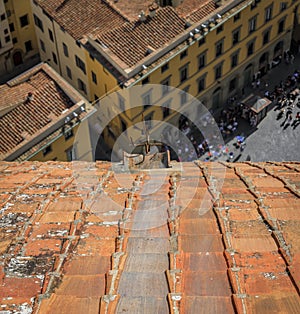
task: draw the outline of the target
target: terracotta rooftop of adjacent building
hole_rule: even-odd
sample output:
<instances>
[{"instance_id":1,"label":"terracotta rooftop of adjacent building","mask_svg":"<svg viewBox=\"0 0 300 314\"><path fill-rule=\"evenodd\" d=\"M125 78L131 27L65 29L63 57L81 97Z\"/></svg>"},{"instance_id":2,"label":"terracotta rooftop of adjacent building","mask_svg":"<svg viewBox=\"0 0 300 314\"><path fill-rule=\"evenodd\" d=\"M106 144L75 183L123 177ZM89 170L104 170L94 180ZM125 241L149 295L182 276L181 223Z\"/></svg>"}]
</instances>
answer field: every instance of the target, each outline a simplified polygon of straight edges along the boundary
<instances>
[{"instance_id":1,"label":"terracotta rooftop of adjacent building","mask_svg":"<svg viewBox=\"0 0 300 314\"><path fill-rule=\"evenodd\" d=\"M51 126L53 128L58 121L65 118L71 111L80 109L77 107L84 104L81 96L52 69L46 64L39 64L28 71L0 86L0 159L3 160L39 136L45 133L44 137L49 135L47 132ZM59 126L52 130L53 133Z\"/></svg>"},{"instance_id":2,"label":"terracotta rooftop of adjacent building","mask_svg":"<svg viewBox=\"0 0 300 314\"><path fill-rule=\"evenodd\" d=\"M193 22L196 22L207 16L211 13L217 8L215 0L184 0L177 8L176 6L176 10L179 14L180 15ZM190 18L193 16L195 18ZM199 19L194 19L197 17Z\"/></svg>"},{"instance_id":3,"label":"terracotta rooftop of adjacent building","mask_svg":"<svg viewBox=\"0 0 300 314\"><path fill-rule=\"evenodd\" d=\"M143 11L148 15L149 8L153 8L153 4L160 1L146 0L148 1L132 0L116 0L118 1L110 0L103 0L106 2L112 7L114 8L124 16L128 18L129 20L134 21L138 19L139 14ZM174 8L182 18L188 18L190 14L199 10L204 7L205 7L209 4L212 9L216 9L216 4L214 0L183 0L182 2L178 1L179 5Z\"/></svg>"},{"instance_id":4,"label":"terracotta rooftop of adjacent building","mask_svg":"<svg viewBox=\"0 0 300 314\"><path fill-rule=\"evenodd\" d=\"M216 9L216 5L214 1L198 1L186 0L179 6L175 8L169 6L157 8L154 16L152 17L145 11L145 21L141 21L136 13L136 18L129 22L105 32L99 29L89 35L99 43L99 48L103 50L106 55L110 56L115 63L119 66L120 71L130 72L130 69L141 65L143 61L147 66L184 41L184 39L180 39L185 33L189 34L188 28L195 22L199 22L204 18L208 18ZM123 4L129 1L119 1L115 4L119 7ZM149 58L152 60L150 63Z\"/></svg>"},{"instance_id":5,"label":"terracotta rooftop of adjacent building","mask_svg":"<svg viewBox=\"0 0 300 314\"><path fill-rule=\"evenodd\" d=\"M131 174L113 171L110 163L102 162L91 163L33 162L16 163L0 162L0 169L0 258L1 310L7 313L220 313L300 313L299 289L300 285L299 267L300 263L300 201L300 162L230 163L183 163L181 168L175 166L166 170L136 172Z\"/></svg>"},{"instance_id":6,"label":"terracotta rooftop of adjacent building","mask_svg":"<svg viewBox=\"0 0 300 314\"><path fill-rule=\"evenodd\" d=\"M124 63L124 67L131 67L149 55L162 47L177 36L183 31L185 30L186 21L180 17L172 7L166 7L158 10L154 18L147 17L145 22L136 21L130 23L126 23L120 27L108 32L103 33L98 36L97 40L101 45L106 47Z\"/></svg>"},{"instance_id":7,"label":"terracotta rooftop of adjacent building","mask_svg":"<svg viewBox=\"0 0 300 314\"><path fill-rule=\"evenodd\" d=\"M126 20L122 15L108 5L105 1L95 0L54 0L50 1L46 0L35 0L33 1L42 7L49 16L50 16L63 28L72 36L77 40L81 39L85 35L97 29L102 32L110 30L123 24Z\"/></svg>"},{"instance_id":8,"label":"terracotta rooftop of adjacent building","mask_svg":"<svg viewBox=\"0 0 300 314\"><path fill-rule=\"evenodd\" d=\"M126 74L132 71L132 67L143 61L147 56L155 59L147 63L148 67L153 62L181 43L185 41L186 34L189 34L189 27L196 23L201 24L205 19L209 19L212 15L217 13L218 5L212 0L185 0L176 7L168 6L164 7L160 7L152 1L106 0L99 1L95 0L88 1L84 0L57 0L53 1L39 0L33 0L39 6L65 30L77 40L81 40L82 44L88 43L88 40L100 42L100 45L94 45L100 52L120 73L115 74L118 77L122 75L128 78ZM141 22L140 18L141 12L144 12L146 20ZM150 17L150 11L156 12ZM89 50L92 46L88 45L85 47ZM230 1L224 4L229 4ZM137 73L132 73L132 76Z\"/></svg>"}]
</instances>

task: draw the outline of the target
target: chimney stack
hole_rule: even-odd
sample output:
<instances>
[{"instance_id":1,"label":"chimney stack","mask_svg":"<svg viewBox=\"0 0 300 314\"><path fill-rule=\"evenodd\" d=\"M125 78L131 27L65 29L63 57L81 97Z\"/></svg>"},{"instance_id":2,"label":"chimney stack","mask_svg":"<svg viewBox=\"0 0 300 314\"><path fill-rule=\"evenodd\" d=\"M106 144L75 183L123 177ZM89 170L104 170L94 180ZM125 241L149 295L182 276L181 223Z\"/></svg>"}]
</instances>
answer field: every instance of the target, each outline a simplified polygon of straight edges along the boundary
<instances>
[{"instance_id":1,"label":"chimney stack","mask_svg":"<svg viewBox=\"0 0 300 314\"><path fill-rule=\"evenodd\" d=\"M138 16L140 21L143 22L146 20L146 16L144 12L145 11L141 11L139 15L140 16Z\"/></svg>"},{"instance_id":2,"label":"chimney stack","mask_svg":"<svg viewBox=\"0 0 300 314\"><path fill-rule=\"evenodd\" d=\"M31 101L32 99L33 101L33 96L32 92L29 92L27 95L25 102L27 103Z\"/></svg>"},{"instance_id":3,"label":"chimney stack","mask_svg":"<svg viewBox=\"0 0 300 314\"><path fill-rule=\"evenodd\" d=\"M149 4L148 11L149 9L149 14L150 18L152 18L156 15L156 11L158 8L158 7L157 3L153 2L150 6Z\"/></svg>"}]
</instances>

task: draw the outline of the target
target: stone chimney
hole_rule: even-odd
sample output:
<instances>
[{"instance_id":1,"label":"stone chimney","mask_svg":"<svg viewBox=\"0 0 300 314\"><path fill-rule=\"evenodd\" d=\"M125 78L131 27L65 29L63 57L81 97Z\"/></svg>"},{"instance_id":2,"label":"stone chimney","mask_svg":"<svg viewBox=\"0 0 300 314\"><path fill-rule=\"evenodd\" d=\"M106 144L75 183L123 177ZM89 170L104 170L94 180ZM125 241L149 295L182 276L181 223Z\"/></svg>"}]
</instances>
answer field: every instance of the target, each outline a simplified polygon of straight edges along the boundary
<instances>
[{"instance_id":1,"label":"stone chimney","mask_svg":"<svg viewBox=\"0 0 300 314\"><path fill-rule=\"evenodd\" d=\"M146 16L143 10L142 10L139 15L140 16L138 16L140 21L143 22L146 20Z\"/></svg>"},{"instance_id":2,"label":"stone chimney","mask_svg":"<svg viewBox=\"0 0 300 314\"><path fill-rule=\"evenodd\" d=\"M33 96L32 92L29 92L27 95L26 100L25 98L25 103L28 103L33 100Z\"/></svg>"},{"instance_id":3,"label":"stone chimney","mask_svg":"<svg viewBox=\"0 0 300 314\"><path fill-rule=\"evenodd\" d=\"M217 7L219 7L223 5L224 5L227 0L214 0L215 3Z\"/></svg>"},{"instance_id":4,"label":"stone chimney","mask_svg":"<svg viewBox=\"0 0 300 314\"><path fill-rule=\"evenodd\" d=\"M148 11L149 9L149 14L150 18L152 18L156 15L156 11L158 8L158 7L157 3L153 2L150 6L149 4Z\"/></svg>"}]
</instances>

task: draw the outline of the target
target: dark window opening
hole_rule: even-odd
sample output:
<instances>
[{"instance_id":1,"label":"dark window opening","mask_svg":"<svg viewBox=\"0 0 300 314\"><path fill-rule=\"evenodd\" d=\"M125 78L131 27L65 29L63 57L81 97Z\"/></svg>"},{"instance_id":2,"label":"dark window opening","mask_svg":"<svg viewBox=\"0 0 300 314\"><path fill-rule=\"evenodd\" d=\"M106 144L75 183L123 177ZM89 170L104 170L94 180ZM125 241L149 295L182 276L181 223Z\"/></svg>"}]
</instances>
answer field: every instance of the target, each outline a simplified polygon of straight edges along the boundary
<instances>
[{"instance_id":1,"label":"dark window opening","mask_svg":"<svg viewBox=\"0 0 300 314\"><path fill-rule=\"evenodd\" d=\"M25 48L26 52L28 52L32 50L33 50L31 41L29 40L30 41L26 41L25 44Z\"/></svg>"},{"instance_id":2,"label":"dark window opening","mask_svg":"<svg viewBox=\"0 0 300 314\"><path fill-rule=\"evenodd\" d=\"M188 69L189 68L185 67L184 68L180 70L180 83L182 83L187 80L188 76Z\"/></svg>"},{"instance_id":3,"label":"dark window opening","mask_svg":"<svg viewBox=\"0 0 300 314\"><path fill-rule=\"evenodd\" d=\"M51 152L52 152L52 148L50 144L48 147L47 145L47 147L43 149L42 154L43 152L43 156L45 156Z\"/></svg>"},{"instance_id":4,"label":"dark window opening","mask_svg":"<svg viewBox=\"0 0 300 314\"><path fill-rule=\"evenodd\" d=\"M187 50L183 51L180 55L180 60L181 60L187 56Z\"/></svg>"},{"instance_id":5,"label":"dark window opening","mask_svg":"<svg viewBox=\"0 0 300 314\"><path fill-rule=\"evenodd\" d=\"M57 64L58 63L56 54L52 52L52 57L55 64Z\"/></svg>"},{"instance_id":6,"label":"dark window opening","mask_svg":"<svg viewBox=\"0 0 300 314\"><path fill-rule=\"evenodd\" d=\"M96 85L97 83L97 76L96 75L92 70L91 74L92 72L92 80Z\"/></svg>"},{"instance_id":7,"label":"dark window opening","mask_svg":"<svg viewBox=\"0 0 300 314\"><path fill-rule=\"evenodd\" d=\"M27 14L21 17L20 18L20 23L21 27L24 27L28 25L29 23L28 19L28 15Z\"/></svg>"},{"instance_id":8,"label":"dark window opening","mask_svg":"<svg viewBox=\"0 0 300 314\"><path fill-rule=\"evenodd\" d=\"M48 28L49 37L52 42L54 42L53 32L49 29Z\"/></svg>"},{"instance_id":9,"label":"dark window opening","mask_svg":"<svg viewBox=\"0 0 300 314\"><path fill-rule=\"evenodd\" d=\"M9 28L11 32L15 31L14 23L10 23L9 26Z\"/></svg>"},{"instance_id":10,"label":"dark window opening","mask_svg":"<svg viewBox=\"0 0 300 314\"><path fill-rule=\"evenodd\" d=\"M142 85L148 84L149 82L149 77L146 77L146 78L142 80Z\"/></svg>"},{"instance_id":11,"label":"dark window opening","mask_svg":"<svg viewBox=\"0 0 300 314\"><path fill-rule=\"evenodd\" d=\"M161 73L163 73L169 69L169 63L164 64L161 68Z\"/></svg>"},{"instance_id":12,"label":"dark window opening","mask_svg":"<svg viewBox=\"0 0 300 314\"><path fill-rule=\"evenodd\" d=\"M33 17L34 15L34 22L37 27L43 32L44 32L43 23L34 13Z\"/></svg>"}]
</instances>

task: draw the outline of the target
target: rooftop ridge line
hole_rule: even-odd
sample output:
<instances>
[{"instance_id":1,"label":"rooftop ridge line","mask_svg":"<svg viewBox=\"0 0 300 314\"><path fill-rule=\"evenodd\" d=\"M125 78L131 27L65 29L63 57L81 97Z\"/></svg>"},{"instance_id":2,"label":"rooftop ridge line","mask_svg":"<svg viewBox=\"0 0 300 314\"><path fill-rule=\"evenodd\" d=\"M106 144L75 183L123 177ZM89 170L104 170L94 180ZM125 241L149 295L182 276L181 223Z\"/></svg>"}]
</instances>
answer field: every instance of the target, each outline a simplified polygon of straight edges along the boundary
<instances>
[{"instance_id":1,"label":"rooftop ridge line","mask_svg":"<svg viewBox=\"0 0 300 314\"><path fill-rule=\"evenodd\" d=\"M292 170L296 172L300 172L300 170L296 168L291 166L292 163L283 163L271 161L267 161L267 164L269 164L277 166L282 166L282 165L289 170Z\"/></svg>"},{"instance_id":2,"label":"rooftop ridge line","mask_svg":"<svg viewBox=\"0 0 300 314\"><path fill-rule=\"evenodd\" d=\"M300 190L294 185L289 183L286 179L275 174L273 171L269 170L265 167L261 166L257 164L254 164L250 162L247 162L257 168L261 169L262 170L267 174L280 181L284 184L285 188L286 188L293 194L299 198L300 198Z\"/></svg>"},{"instance_id":3,"label":"rooftop ridge line","mask_svg":"<svg viewBox=\"0 0 300 314\"><path fill-rule=\"evenodd\" d=\"M166 272L167 282L168 280L169 292L168 297L169 309L171 314L179 314L181 305L182 295L182 269L178 269L177 260L178 252L178 239L179 219L180 209L176 206L177 190L177 181L181 181L177 173L174 173L169 176L169 201L168 216L169 214L168 224L170 235L171 250L168 255L169 257L169 268Z\"/></svg>"},{"instance_id":4,"label":"rooftop ridge line","mask_svg":"<svg viewBox=\"0 0 300 314\"><path fill-rule=\"evenodd\" d=\"M127 196L124 206L122 216L123 227L121 227L121 222L119 219L118 227L118 231L119 235L116 242L116 252L112 256L112 268L107 275L108 279L106 285L106 295L102 296L100 303L100 314L108 314L116 311L120 296L117 292L121 275L127 258L127 254L125 250L127 245L128 229L125 233L126 226L126 222L129 217L133 215L132 210L136 196L137 187L139 186L142 181L143 176L137 175L132 183L132 186Z\"/></svg>"},{"instance_id":5,"label":"rooftop ridge line","mask_svg":"<svg viewBox=\"0 0 300 314\"><path fill-rule=\"evenodd\" d=\"M132 21L127 17L127 16L122 13L120 9L117 8L114 4L109 1L105 0L99 0L103 3L104 3L118 14L128 22Z\"/></svg>"},{"instance_id":6,"label":"rooftop ridge line","mask_svg":"<svg viewBox=\"0 0 300 314\"><path fill-rule=\"evenodd\" d=\"M215 214L220 232L223 236L223 241L224 248L228 251L233 264L233 267L230 273L228 270L228 274L230 285L234 293L234 287L236 287L237 291L235 294L236 297L241 300L243 314L247 314L247 310L245 300L244 301L245 296L242 292L241 284L240 279L238 274L240 270L235 259L235 250L232 244L231 238L232 234L230 230L228 217L229 215L227 210L223 210L220 206L220 201L221 197L219 193L218 200L213 201L213 211ZM228 264L229 256L224 251L224 256ZM219 163L228 168L230 168L228 163L220 162ZM203 175L205 176L208 174L203 171ZM220 212L224 212L225 218ZM224 225L224 234L222 231ZM233 301L233 307L235 304ZM225 242L224 237L226 240Z\"/></svg>"},{"instance_id":7,"label":"rooftop ridge line","mask_svg":"<svg viewBox=\"0 0 300 314\"><path fill-rule=\"evenodd\" d=\"M267 208L268 207L263 204L263 199L261 198L258 200L256 200L258 206L257 210L262 219L264 223L271 227L273 240L274 240L278 248L278 252L282 257L286 265L286 269L288 269L288 266L291 264L292 260L292 256L288 245L287 245L283 235L282 231L278 229L277 219L275 219L267 220L267 218L261 210L262 206L268 217L272 217ZM288 273L289 277L297 293L299 292L298 286L295 283L289 272ZM265 170L264 167L254 164L250 162L246 162L252 167L256 167L260 169ZM239 170L239 175L243 176L243 174ZM273 221L273 225L270 225L269 221ZM237 169L236 167L233 168Z\"/></svg>"}]
</instances>

